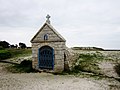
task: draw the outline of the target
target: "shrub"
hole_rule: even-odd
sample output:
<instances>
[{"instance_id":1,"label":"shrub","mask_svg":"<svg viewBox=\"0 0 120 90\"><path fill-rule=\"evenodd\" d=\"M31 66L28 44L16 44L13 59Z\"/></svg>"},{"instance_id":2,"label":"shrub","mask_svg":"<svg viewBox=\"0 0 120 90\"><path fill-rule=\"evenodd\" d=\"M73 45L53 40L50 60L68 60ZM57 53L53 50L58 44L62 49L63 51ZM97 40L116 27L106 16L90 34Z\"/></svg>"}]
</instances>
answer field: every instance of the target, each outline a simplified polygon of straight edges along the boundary
<instances>
[{"instance_id":1,"label":"shrub","mask_svg":"<svg viewBox=\"0 0 120 90\"><path fill-rule=\"evenodd\" d=\"M28 60L23 60L20 64L21 67L29 67L27 66L32 67L32 61Z\"/></svg>"},{"instance_id":2,"label":"shrub","mask_svg":"<svg viewBox=\"0 0 120 90\"><path fill-rule=\"evenodd\" d=\"M12 66L7 68L8 70L9 71L13 73L25 73L36 72L32 67L32 61L28 60L23 60L20 64L16 64Z\"/></svg>"},{"instance_id":3,"label":"shrub","mask_svg":"<svg viewBox=\"0 0 120 90\"><path fill-rule=\"evenodd\" d=\"M5 49L1 46L0 45L0 50L4 50Z\"/></svg>"},{"instance_id":4,"label":"shrub","mask_svg":"<svg viewBox=\"0 0 120 90\"><path fill-rule=\"evenodd\" d=\"M9 44L10 45L8 42L4 41L0 41L0 46L2 46L4 48L9 48Z\"/></svg>"},{"instance_id":5,"label":"shrub","mask_svg":"<svg viewBox=\"0 0 120 90\"><path fill-rule=\"evenodd\" d=\"M7 59L13 56L11 54L9 51L5 50L0 50L0 60Z\"/></svg>"}]
</instances>

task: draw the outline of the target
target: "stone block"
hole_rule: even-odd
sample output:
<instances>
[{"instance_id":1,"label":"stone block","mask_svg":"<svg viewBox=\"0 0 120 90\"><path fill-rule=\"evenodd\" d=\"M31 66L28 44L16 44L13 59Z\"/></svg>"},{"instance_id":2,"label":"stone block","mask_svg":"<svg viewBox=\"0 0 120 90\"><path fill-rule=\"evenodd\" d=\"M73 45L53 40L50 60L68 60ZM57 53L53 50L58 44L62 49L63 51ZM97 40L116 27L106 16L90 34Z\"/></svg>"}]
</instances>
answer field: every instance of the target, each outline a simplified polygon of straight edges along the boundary
<instances>
[{"instance_id":1,"label":"stone block","mask_svg":"<svg viewBox=\"0 0 120 90\"><path fill-rule=\"evenodd\" d=\"M54 72L56 72L60 73L64 70L64 66L62 65L56 65L54 68Z\"/></svg>"},{"instance_id":2,"label":"stone block","mask_svg":"<svg viewBox=\"0 0 120 90\"><path fill-rule=\"evenodd\" d=\"M56 59L56 61L55 65L64 65L64 60L58 59Z\"/></svg>"}]
</instances>

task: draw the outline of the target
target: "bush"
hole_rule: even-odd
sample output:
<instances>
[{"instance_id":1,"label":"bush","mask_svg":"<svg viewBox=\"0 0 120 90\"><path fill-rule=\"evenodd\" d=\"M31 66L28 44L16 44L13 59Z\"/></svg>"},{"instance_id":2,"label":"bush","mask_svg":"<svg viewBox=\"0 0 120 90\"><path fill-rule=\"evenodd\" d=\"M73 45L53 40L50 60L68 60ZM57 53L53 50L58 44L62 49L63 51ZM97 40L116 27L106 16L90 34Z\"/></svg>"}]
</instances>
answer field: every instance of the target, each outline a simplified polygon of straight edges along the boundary
<instances>
[{"instance_id":1,"label":"bush","mask_svg":"<svg viewBox=\"0 0 120 90\"><path fill-rule=\"evenodd\" d=\"M32 61L28 60L23 60L20 64L16 64L12 66L7 68L10 72L17 73L25 73L36 72L32 67Z\"/></svg>"},{"instance_id":2,"label":"bush","mask_svg":"<svg viewBox=\"0 0 120 90\"><path fill-rule=\"evenodd\" d=\"M29 67L27 66L32 67L32 61L28 60L23 60L20 64L21 67Z\"/></svg>"},{"instance_id":3,"label":"bush","mask_svg":"<svg viewBox=\"0 0 120 90\"><path fill-rule=\"evenodd\" d=\"M4 41L0 41L0 46L2 46L4 48L9 48L9 44L10 45L8 42Z\"/></svg>"},{"instance_id":4,"label":"bush","mask_svg":"<svg viewBox=\"0 0 120 90\"><path fill-rule=\"evenodd\" d=\"M5 49L1 46L0 45L0 50L4 50Z\"/></svg>"},{"instance_id":5,"label":"bush","mask_svg":"<svg viewBox=\"0 0 120 90\"><path fill-rule=\"evenodd\" d=\"M12 57L12 55L9 51L5 50L0 50L0 60L8 59L8 58Z\"/></svg>"},{"instance_id":6,"label":"bush","mask_svg":"<svg viewBox=\"0 0 120 90\"><path fill-rule=\"evenodd\" d=\"M23 60L18 67L18 68L20 72L32 72L33 70L32 65L32 61L28 60Z\"/></svg>"}]
</instances>

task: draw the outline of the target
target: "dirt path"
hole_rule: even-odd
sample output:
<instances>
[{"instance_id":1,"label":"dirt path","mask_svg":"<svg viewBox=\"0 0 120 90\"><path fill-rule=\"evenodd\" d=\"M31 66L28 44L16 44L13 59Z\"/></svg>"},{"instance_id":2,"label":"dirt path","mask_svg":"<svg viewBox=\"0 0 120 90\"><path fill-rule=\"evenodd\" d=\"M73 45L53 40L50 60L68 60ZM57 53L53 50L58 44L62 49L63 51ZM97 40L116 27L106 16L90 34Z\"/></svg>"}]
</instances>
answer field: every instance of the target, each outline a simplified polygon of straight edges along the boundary
<instances>
[{"instance_id":1,"label":"dirt path","mask_svg":"<svg viewBox=\"0 0 120 90\"><path fill-rule=\"evenodd\" d=\"M76 77L72 75L55 75L48 73L20 73L22 74L18 73L10 73L5 70L4 66L8 65L9 64L5 63L0 62L0 90L119 90L120 86L120 83L117 81L110 79L111 80L107 79L96 80L93 78L84 78Z\"/></svg>"},{"instance_id":2,"label":"dirt path","mask_svg":"<svg viewBox=\"0 0 120 90\"><path fill-rule=\"evenodd\" d=\"M73 76L63 76L55 75L44 73L31 73L27 74L23 73L25 74L13 74L1 75L0 78L0 90L109 90L109 89L108 85L95 81L83 78L81 78Z\"/></svg>"}]
</instances>

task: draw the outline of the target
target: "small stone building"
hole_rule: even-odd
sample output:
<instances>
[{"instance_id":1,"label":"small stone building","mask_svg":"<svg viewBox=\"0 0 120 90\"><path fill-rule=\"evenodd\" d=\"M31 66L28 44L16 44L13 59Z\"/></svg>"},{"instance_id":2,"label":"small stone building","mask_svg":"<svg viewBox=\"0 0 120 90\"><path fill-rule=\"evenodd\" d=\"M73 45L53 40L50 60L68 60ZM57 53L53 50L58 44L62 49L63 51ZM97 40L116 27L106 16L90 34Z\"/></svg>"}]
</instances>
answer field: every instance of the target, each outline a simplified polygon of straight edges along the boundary
<instances>
[{"instance_id":1,"label":"small stone building","mask_svg":"<svg viewBox=\"0 0 120 90\"><path fill-rule=\"evenodd\" d=\"M46 17L47 19L43 26L40 29L32 39L31 41L32 45L32 59L33 57L32 65L34 69L41 70L41 71L44 70L55 72L61 72L63 71L65 66L64 63L65 65L65 61L66 55L65 57L66 44L65 46L66 41L53 27L50 23L50 19L49 21L50 16L48 14Z\"/></svg>"}]
</instances>

